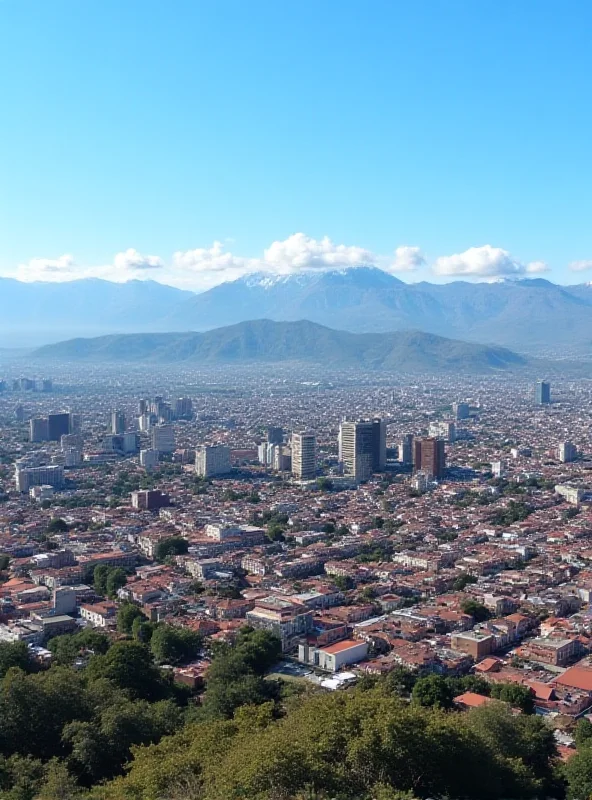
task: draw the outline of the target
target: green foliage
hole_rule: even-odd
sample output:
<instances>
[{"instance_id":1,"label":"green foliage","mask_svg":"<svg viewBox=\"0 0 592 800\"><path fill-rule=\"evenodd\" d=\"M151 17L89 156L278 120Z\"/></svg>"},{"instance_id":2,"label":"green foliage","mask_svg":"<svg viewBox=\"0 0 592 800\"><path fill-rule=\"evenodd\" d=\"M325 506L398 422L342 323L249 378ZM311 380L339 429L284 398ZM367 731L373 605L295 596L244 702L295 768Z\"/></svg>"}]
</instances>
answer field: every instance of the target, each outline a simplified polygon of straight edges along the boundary
<instances>
[{"instance_id":1,"label":"green foliage","mask_svg":"<svg viewBox=\"0 0 592 800\"><path fill-rule=\"evenodd\" d=\"M155 559L161 563L171 556L186 554L188 551L189 544L187 540L179 536L173 536L164 539L159 542L155 550Z\"/></svg>"},{"instance_id":2,"label":"green foliage","mask_svg":"<svg viewBox=\"0 0 592 800\"><path fill-rule=\"evenodd\" d=\"M53 637L48 644L48 648L53 654L55 663L62 666L72 665L78 658L86 653L93 654L102 654L106 653L110 646L111 642L107 636L92 628L87 628L80 632L75 634L66 634Z\"/></svg>"},{"instance_id":3,"label":"green foliage","mask_svg":"<svg viewBox=\"0 0 592 800\"><path fill-rule=\"evenodd\" d=\"M213 659L207 674L206 692L203 704L203 713L205 717L211 719L232 717L233 713L241 705L257 705L267 702L276 695L276 688L271 682L264 680L263 675L278 659L281 653L280 640L267 632L244 628L239 633L235 647L221 646Z\"/></svg>"},{"instance_id":4,"label":"green foliage","mask_svg":"<svg viewBox=\"0 0 592 800\"><path fill-rule=\"evenodd\" d=\"M321 476L316 479L316 485L319 490L326 492L332 491L334 485L332 481L326 476Z\"/></svg>"},{"instance_id":5,"label":"green foliage","mask_svg":"<svg viewBox=\"0 0 592 800\"><path fill-rule=\"evenodd\" d=\"M4 677L11 667L17 667L24 671L32 671L33 665L28 646L24 642L18 641L16 642L0 642L0 679Z\"/></svg>"},{"instance_id":6,"label":"green foliage","mask_svg":"<svg viewBox=\"0 0 592 800\"><path fill-rule=\"evenodd\" d=\"M448 709L452 708L454 695L452 688L446 679L438 675L431 675L417 679L412 691L412 699L414 704L425 707Z\"/></svg>"},{"instance_id":7,"label":"green foliage","mask_svg":"<svg viewBox=\"0 0 592 800\"><path fill-rule=\"evenodd\" d=\"M477 578L465 572L464 574L455 579L452 587L454 591L463 591L467 585L473 584L477 582Z\"/></svg>"},{"instance_id":8,"label":"green foliage","mask_svg":"<svg viewBox=\"0 0 592 800\"><path fill-rule=\"evenodd\" d=\"M410 800L414 797L465 798L520 800L549 796L556 787L552 769L555 752L552 731L537 717L514 717L508 708L497 705L460 715L408 704L378 688L367 691L339 692L304 699L284 717L274 721L272 714L254 715L246 709L231 720L191 725L154 747L137 749L128 775L105 788L100 800L155 800L159 798L198 798L202 800L334 800Z\"/></svg>"},{"instance_id":9,"label":"green foliage","mask_svg":"<svg viewBox=\"0 0 592 800\"><path fill-rule=\"evenodd\" d=\"M335 586L341 591L347 591L353 589L355 585L354 582L350 576L336 575L338 576L332 576L332 581Z\"/></svg>"},{"instance_id":10,"label":"green foliage","mask_svg":"<svg viewBox=\"0 0 592 800\"><path fill-rule=\"evenodd\" d=\"M482 604L472 598L467 598L461 602L461 608L463 612L472 616L475 622L482 622L488 620L491 616L489 610Z\"/></svg>"},{"instance_id":11,"label":"green foliage","mask_svg":"<svg viewBox=\"0 0 592 800\"><path fill-rule=\"evenodd\" d=\"M69 530L68 524L61 518L52 518L48 524L47 529L47 534L64 533Z\"/></svg>"},{"instance_id":12,"label":"green foliage","mask_svg":"<svg viewBox=\"0 0 592 800\"><path fill-rule=\"evenodd\" d=\"M111 598L115 598L117 595L117 591L125 585L127 581L127 577L125 571L120 568L114 568L109 573L106 580L106 593Z\"/></svg>"},{"instance_id":13,"label":"green foliage","mask_svg":"<svg viewBox=\"0 0 592 800\"><path fill-rule=\"evenodd\" d=\"M524 521L533 511L532 507L521 501L510 500L507 506L503 509L497 510L492 516L491 520L494 525L503 526L508 526L520 521Z\"/></svg>"},{"instance_id":14,"label":"green foliage","mask_svg":"<svg viewBox=\"0 0 592 800\"><path fill-rule=\"evenodd\" d=\"M579 751L583 747L592 745L592 723L587 718L583 717L577 723L575 727L574 733L575 743Z\"/></svg>"},{"instance_id":15,"label":"green foliage","mask_svg":"<svg viewBox=\"0 0 592 800\"><path fill-rule=\"evenodd\" d=\"M197 656L201 645L201 638L199 634L185 628L179 628L164 624L160 624L154 628L150 640L150 649L157 663L164 664L177 664L188 661Z\"/></svg>"},{"instance_id":16,"label":"green foliage","mask_svg":"<svg viewBox=\"0 0 592 800\"><path fill-rule=\"evenodd\" d=\"M137 619L141 619L143 621L147 619L139 607L132 603L126 602L120 605L117 612L117 630L122 633L132 634L134 621Z\"/></svg>"},{"instance_id":17,"label":"green foliage","mask_svg":"<svg viewBox=\"0 0 592 800\"><path fill-rule=\"evenodd\" d=\"M162 677L159 670L154 666L149 649L139 642L131 641L122 641L113 645L105 655L95 656L90 662L86 670L87 677L92 680L105 678L121 689L127 690L132 698L155 700L165 698L169 693L169 689Z\"/></svg>"},{"instance_id":18,"label":"green foliage","mask_svg":"<svg viewBox=\"0 0 592 800\"><path fill-rule=\"evenodd\" d=\"M2 572L8 569L10 562L10 558L8 555L4 554L0 554L0 572Z\"/></svg>"},{"instance_id":19,"label":"green foliage","mask_svg":"<svg viewBox=\"0 0 592 800\"><path fill-rule=\"evenodd\" d=\"M491 685L491 697L495 698L510 704L513 707L518 708L528 714L534 713L534 696L532 692L529 688L513 683L497 683Z\"/></svg>"}]
</instances>

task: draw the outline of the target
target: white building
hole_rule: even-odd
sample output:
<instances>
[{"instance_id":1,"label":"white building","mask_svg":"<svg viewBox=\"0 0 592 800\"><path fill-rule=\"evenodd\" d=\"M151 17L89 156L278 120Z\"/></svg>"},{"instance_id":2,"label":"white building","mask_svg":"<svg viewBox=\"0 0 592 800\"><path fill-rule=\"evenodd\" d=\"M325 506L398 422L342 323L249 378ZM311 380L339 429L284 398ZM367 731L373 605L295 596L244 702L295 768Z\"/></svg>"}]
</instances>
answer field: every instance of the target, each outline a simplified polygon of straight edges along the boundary
<instances>
[{"instance_id":1,"label":"white building","mask_svg":"<svg viewBox=\"0 0 592 800\"><path fill-rule=\"evenodd\" d=\"M152 428L151 433L152 449L164 453L172 453L175 449L175 441L174 430L171 425L163 424L157 424Z\"/></svg>"},{"instance_id":2,"label":"white building","mask_svg":"<svg viewBox=\"0 0 592 800\"><path fill-rule=\"evenodd\" d=\"M569 504L578 505L583 498L584 492L581 488L568 485L569 484L560 484L555 486L555 492L564 498Z\"/></svg>"},{"instance_id":3,"label":"white building","mask_svg":"<svg viewBox=\"0 0 592 800\"><path fill-rule=\"evenodd\" d=\"M441 438L448 443L452 443L456 441L456 427L454 421L434 421L429 424L429 436L434 437Z\"/></svg>"},{"instance_id":4,"label":"white building","mask_svg":"<svg viewBox=\"0 0 592 800\"><path fill-rule=\"evenodd\" d=\"M310 432L294 432L292 435L292 472L293 476L301 480L310 480L314 478L316 474L316 438L314 433Z\"/></svg>"},{"instance_id":5,"label":"white building","mask_svg":"<svg viewBox=\"0 0 592 800\"><path fill-rule=\"evenodd\" d=\"M298 660L327 671L336 672L343 666L360 662L366 658L368 653L368 643L364 641L352 640L345 640L326 647L317 648L304 644L299 644Z\"/></svg>"},{"instance_id":6,"label":"white building","mask_svg":"<svg viewBox=\"0 0 592 800\"><path fill-rule=\"evenodd\" d=\"M577 457L577 449L570 441L566 441L560 443L558 447L558 457L560 462L565 463L573 462Z\"/></svg>"},{"instance_id":7,"label":"white building","mask_svg":"<svg viewBox=\"0 0 592 800\"><path fill-rule=\"evenodd\" d=\"M62 465L50 465L34 467L29 467L23 466L17 463L15 473L15 482L17 491L24 493L28 492L31 487L47 485L56 488L62 488L64 484L64 469Z\"/></svg>"},{"instance_id":8,"label":"white building","mask_svg":"<svg viewBox=\"0 0 592 800\"><path fill-rule=\"evenodd\" d=\"M196 457L195 466L197 474L201 477L210 477L227 474L231 471L230 449L222 444L215 446L201 446L196 452Z\"/></svg>"},{"instance_id":9,"label":"white building","mask_svg":"<svg viewBox=\"0 0 592 800\"><path fill-rule=\"evenodd\" d=\"M140 461L140 465L147 470L153 469L157 467L159 462L159 454L158 450L149 449L147 450L141 450L139 459Z\"/></svg>"}]
</instances>

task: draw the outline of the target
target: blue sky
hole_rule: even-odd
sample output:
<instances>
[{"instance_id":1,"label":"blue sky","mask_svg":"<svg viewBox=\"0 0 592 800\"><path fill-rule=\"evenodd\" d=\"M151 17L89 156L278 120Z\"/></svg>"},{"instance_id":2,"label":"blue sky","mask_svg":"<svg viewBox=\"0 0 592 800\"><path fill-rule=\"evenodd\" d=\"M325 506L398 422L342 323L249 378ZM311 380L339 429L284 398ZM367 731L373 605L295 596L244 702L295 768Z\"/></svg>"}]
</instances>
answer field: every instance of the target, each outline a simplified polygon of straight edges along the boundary
<instances>
[{"instance_id":1,"label":"blue sky","mask_svg":"<svg viewBox=\"0 0 592 800\"><path fill-rule=\"evenodd\" d=\"M407 0L0 0L1 147L0 196L0 274L55 281L93 274L117 280L140 276L201 289L254 269L289 272L363 261L394 270L405 280L484 279L500 274L540 274L562 283L592 280L591 191L592 78L589 56L592 4L587 0Z\"/></svg>"}]
</instances>

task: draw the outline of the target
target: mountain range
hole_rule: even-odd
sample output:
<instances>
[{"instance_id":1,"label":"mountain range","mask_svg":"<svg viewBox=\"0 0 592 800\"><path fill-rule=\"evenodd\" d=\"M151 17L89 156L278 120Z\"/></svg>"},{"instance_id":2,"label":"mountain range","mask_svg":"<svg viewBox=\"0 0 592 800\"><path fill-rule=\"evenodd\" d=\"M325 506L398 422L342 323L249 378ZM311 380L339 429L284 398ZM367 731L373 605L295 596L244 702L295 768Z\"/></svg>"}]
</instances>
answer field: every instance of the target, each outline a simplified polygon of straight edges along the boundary
<instances>
[{"instance_id":1,"label":"mountain range","mask_svg":"<svg viewBox=\"0 0 592 800\"><path fill-rule=\"evenodd\" d=\"M462 340L505 345L521 351L535 353L553 348L588 353L592 340L592 285L561 286L539 278L480 283L457 281L445 284L418 283L408 284L379 269L367 266L278 276L267 273L253 274L197 294L149 281L132 281L120 284L94 279L57 283L24 283L10 279L0 279L2 314L0 320L0 345L43 343L73 336L91 336L108 333L205 330L263 318L279 321L308 320L342 330L354 332L384 332L413 329Z\"/></svg>"},{"instance_id":2,"label":"mountain range","mask_svg":"<svg viewBox=\"0 0 592 800\"><path fill-rule=\"evenodd\" d=\"M32 353L33 358L65 361L179 363L211 365L257 363L302 362L323 364L334 367L351 367L407 372L445 372L484 373L522 368L528 364L527 359L505 348L457 341L422 332L376 333L358 334L335 330L308 321L280 322L257 320L200 333L119 334L93 338L80 338L45 346Z\"/></svg>"}]
</instances>

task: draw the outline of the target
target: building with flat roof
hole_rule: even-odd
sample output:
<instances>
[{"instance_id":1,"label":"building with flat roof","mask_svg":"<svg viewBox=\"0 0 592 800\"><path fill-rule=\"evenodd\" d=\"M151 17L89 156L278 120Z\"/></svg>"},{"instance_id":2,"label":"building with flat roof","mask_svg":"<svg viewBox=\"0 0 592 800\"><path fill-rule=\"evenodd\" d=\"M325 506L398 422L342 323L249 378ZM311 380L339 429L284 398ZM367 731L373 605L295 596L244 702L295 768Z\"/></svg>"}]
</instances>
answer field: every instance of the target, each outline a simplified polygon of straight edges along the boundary
<instances>
[{"instance_id":1,"label":"building with flat roof","mask_svg":"<svg viewBox=\"0 0 592 800\"><path fill-rule=\"evenodd\" d=\"M223 445L217 445L213 446L202 446L196 450L195 468L198 475L204 478L227 474L232 470L230 455L230 449Z\"/></svg>"},{"instance_id":2,"label":"building with flat roof","mask_svg":"<svg viewBox=\"0 0 592 800\"><path fill-rule=\"evenodd\" d=\"M316 474L316 438L314 433L310 432L293 432L291 441L292 443L292 472L293 476L301 480L312 480Z\"/></svg>"}]
</instances>

